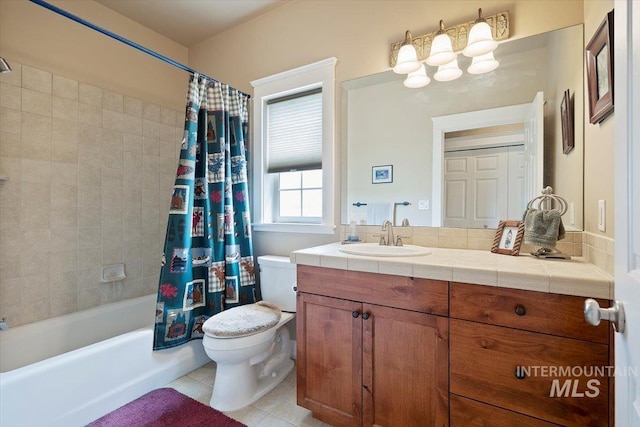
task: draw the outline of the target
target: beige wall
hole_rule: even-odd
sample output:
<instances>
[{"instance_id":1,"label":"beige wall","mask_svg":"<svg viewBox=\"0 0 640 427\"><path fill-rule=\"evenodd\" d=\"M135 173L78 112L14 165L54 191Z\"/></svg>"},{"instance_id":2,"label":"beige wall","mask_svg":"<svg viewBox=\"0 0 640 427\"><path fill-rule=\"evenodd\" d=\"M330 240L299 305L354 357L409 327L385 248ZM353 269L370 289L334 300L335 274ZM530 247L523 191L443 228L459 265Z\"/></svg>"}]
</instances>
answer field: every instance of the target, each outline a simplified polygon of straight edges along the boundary
<instances>
[{"instance_id":1,"label":"beige wall","mask_svg":"<svg viewBox=\"0 0 640 427\"><path fill-rule=\"evenodd\" d=\"M589 124L588 93L585 74L585 131L585 231L591 233L612 238L614 237L614 202L615 112L599 124ZM614 2L610 0L590 0L584 2L585 44L587 44L606 15L614 6ZM598 200L606 200L607 211L606 220L606 229L604 233L598 230Z\"/></svg>"},{"instance_id":2,"label":"beige wall","mask_svg":"<svg viewBox=\"0 0 640 427\"><path fill-rule=\"evenodd\" d=\"M336 125L336 137L340 138L340 85L342 81L388 70L390 45L402 39L407 29L418 35L436 30L440 18L450 25L475 19L478 6L488 15L507 9L510 11L512 37L523 37L583 22L583 2L579 0L559 1L554 0L544 1L527 0L511 1L490 0L477 2L463 0L429 1L294 1L190 48L189 61L191 66L247 92L251 91L250 81L332 56L337 57L336 78L337 98ZM269 253L287 255L292 250L337 241L340 237L337 231L335 235L312 235L261 233L255 234L255 250L257 254ZM336 221L339 220L340 182L336 186ZM336 155L340 156L341 148L339 138Z\"/></svg>"},{"instance_id":3,"label":"beige wall","mask_svg":"<svg viewBox=\"0 0 640 427\"><path fill-rule=\"evenodd\" d=\"M26 0L0 0L0 56L21 63L127 95L181 111L184 107L188 74L168 64ZM138 24L91 0L76 1L64 0L54 0L49 3L101 27L182 63L187 63L188 52L186 48Z\"/></svg>"}]
</instances>

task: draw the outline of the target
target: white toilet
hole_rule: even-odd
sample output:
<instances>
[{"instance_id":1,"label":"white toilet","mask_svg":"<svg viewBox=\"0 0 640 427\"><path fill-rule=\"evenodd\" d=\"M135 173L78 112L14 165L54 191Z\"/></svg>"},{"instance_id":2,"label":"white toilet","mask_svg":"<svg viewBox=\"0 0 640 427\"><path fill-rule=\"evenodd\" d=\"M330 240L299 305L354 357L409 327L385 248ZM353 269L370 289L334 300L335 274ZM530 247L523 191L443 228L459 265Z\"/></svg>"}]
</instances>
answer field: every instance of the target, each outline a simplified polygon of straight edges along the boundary
<instances>
[{"instance_id":1,"label":"white toilet","mask_svg":"<svg viewBox=\"0 0 640 427\"><path fill-rule=\"evenodd\" d=\"M272 256L259 256L258 261L260 269L260 287L263 300L255 304L239 306L226 310L211 317L203 325L204 336L203 343L206 353L217 365L210 406L221 411L235 411L251 404L278 385L294 367L294 361L290 358L291 354L289 331L285 324L295 317L296 305L296 265L291 263L288 257Z\"/></svg>"}]
</instances>

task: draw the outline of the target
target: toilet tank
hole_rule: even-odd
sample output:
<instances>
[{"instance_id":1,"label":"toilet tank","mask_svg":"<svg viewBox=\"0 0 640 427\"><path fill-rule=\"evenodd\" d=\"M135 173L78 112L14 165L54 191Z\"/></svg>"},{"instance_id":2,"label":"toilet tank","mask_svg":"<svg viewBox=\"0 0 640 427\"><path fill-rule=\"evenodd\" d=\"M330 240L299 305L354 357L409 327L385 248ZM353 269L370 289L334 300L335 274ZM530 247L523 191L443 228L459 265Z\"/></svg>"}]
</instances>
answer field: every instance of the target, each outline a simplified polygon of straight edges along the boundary
<instances>
[{"instance_id":1,"label":"toilet tank","mask_svg":"<svg viewBox=\"0 0 640 427\"><path fill-rule=\"evenodd\" d=\"M258 261L260 278L260 288L263 300L277 304L283 311L290 312L296 312L296 292L294 288L296 285L296 264L291 263L289 257L266 255L258 257Z\"/></svg>"}]
</instances>

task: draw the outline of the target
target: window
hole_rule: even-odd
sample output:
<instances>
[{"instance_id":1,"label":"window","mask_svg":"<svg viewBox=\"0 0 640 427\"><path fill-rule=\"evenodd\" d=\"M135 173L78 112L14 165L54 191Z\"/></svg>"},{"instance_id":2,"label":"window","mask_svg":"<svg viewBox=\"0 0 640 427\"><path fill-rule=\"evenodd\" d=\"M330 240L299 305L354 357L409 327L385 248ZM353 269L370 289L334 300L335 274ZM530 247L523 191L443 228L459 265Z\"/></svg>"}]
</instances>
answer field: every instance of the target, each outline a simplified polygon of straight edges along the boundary
<instances>
[{"instance_id":1,"label":"window","mask_svg":"<svg viewBox=\"0 0 640 427\"><path fill-rule=\"evenodd\" d=\"M334 215L334 74L336 58L326 60L251 82L254 87L253 138L253 189L254 229L258 231L275 231L317 233L334 233L335 226Z\"/></svg>"},{"instance_id":2,"label":"window","mask_svg":"<svg viewBox=\"0 0 640 427\"><path fill-rule=\"evenodd\" d=\"M278 203L278 214L277 223L283 223L308 222L313 223L321 223L322 217L322 169L291 172L284 172L279 174Z\"/></svg>"}]
</instances>

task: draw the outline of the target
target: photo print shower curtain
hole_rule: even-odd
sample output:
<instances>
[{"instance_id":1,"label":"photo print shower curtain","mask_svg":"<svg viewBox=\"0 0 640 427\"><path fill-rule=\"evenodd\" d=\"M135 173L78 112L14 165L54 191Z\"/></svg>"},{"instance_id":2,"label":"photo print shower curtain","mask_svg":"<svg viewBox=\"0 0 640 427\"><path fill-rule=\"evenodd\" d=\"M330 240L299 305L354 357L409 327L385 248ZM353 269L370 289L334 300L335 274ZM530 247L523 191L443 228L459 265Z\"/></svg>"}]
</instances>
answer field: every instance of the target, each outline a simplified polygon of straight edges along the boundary
<instances>
[{"instance_id":1,"label":"photo print shower curtain","mask_svg":"<svg viewBox=\"0 0 640 427\"><path fill-rule=\"evenodd\" d=\"M248 131L248 96L224 84L194 75L190 80L187 100L184 135L170 207L158 290L153 349L157 350L177 346L195 338L203 338L202 324L211 316L227 308L255 302L255 278L248 197L246 138Z\"/></svg>"}]
</instances>

